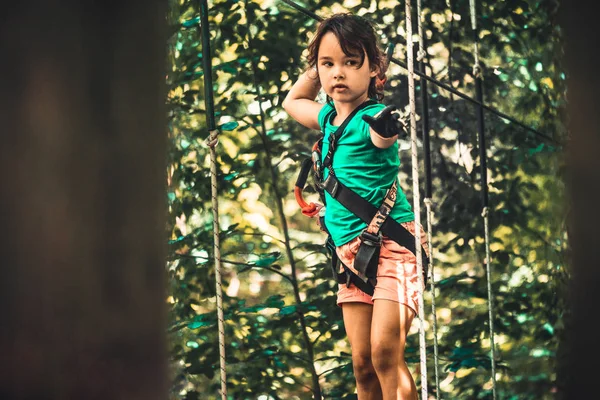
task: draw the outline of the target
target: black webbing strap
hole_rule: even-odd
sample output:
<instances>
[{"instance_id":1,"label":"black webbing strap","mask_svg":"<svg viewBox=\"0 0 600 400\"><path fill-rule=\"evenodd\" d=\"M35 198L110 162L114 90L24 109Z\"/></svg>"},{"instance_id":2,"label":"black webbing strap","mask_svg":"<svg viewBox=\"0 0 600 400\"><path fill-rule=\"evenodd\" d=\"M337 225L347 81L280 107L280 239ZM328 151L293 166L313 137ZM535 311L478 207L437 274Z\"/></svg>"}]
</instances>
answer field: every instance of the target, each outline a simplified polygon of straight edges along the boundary
<instances>
[{"instance_id":1,"label":"black webbing strap","mask_svg":"<svg viewBox=\"0 0 600 400\"><path fill-rule=\"evenodd\" d=\"M312 166L312 162L311 158L307 158L301 163L301 168L296 181L295 186L302 190L304 189L310 170Z\"/></svg>"},{"instance_id":2,"label":"black webbing strap","mask_svg":"<svg viewBox=\"0 0 600 400\"><path fill-rule=\"evenodd\" d=\"M381 226L385 223L395 204L398 188L396 179L387 192L382 203L377 212L359 237L361 242L354 260L354 268L358 273L359 278L365 282L369 281L374 287L377 282L376 278L382 241Z\"/></svg>"},{"instance_id":3,"label":"black webbing strap","mask_svg":"<svg viewBox=\"0 0 600 400\"><path fill-rule=\"evenodd\" d=\"M377 104L377 102L369 99L354 109L332 135L329 136L329 144L328 151L324 159L322 164L322 168L326 168L331 166L333 161L333 155L336 149L338 140L344 132L345 128L352 119L356 114L358 112L368 106L372 105ZM325 123L322 130L324 134L324 127L335 111L335 108L326 115L325 119Z\"/></svg>"},{"instance_id":4,"label":"black webbing strap","mask_svg":"<svg viewBox=\"0 0 600 400\"><path fill-rule=\"evenodd\" d=\"M344 264L341 261L337 255L336 251L336 247L330 235L328 237L325 246L331 254L331 266L333 275L339 284L344 284L348 287L350 283L354 283L358 289L372 296L374 293L374 285L370 282L365 282L355 274ZM343 266L344 271L340 273L340 266Z\"/></svg>"},{"instance_id":5,"label":"black webbing strap","mask_svg":"<svg viewBox=\"0 0 600 400\"><path fill-rule=\"evenodd\" d=\"M377 212L379 210L366 200L339 181L331 169L330 172L322 187L335 199L364 222L369 224ZM397 243L403 246L416 255L415 237L399 223L392 218L387 218L381 226L381 233ZM423 270L424 276L427 276L428 256L422 247Z\"/></svg>"}]
</instances>

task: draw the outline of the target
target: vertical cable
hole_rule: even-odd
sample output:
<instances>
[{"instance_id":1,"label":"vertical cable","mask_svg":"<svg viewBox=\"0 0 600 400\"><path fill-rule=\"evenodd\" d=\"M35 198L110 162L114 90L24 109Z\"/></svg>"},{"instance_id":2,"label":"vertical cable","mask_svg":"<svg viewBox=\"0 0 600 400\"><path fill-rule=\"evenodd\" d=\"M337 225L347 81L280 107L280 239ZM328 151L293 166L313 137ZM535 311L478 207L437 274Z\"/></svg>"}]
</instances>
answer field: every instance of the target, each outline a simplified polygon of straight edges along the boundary
<instances>
[{"instance_id":1,"label":"vertical cable","mask_svg":"<svg viewBox=\"0 0 600 400\"><path fill-rule=\"evenodd\" d=\"M496 400L496 384L495 351L493 301L493 296L491 284L491 271L489 241L489 219L488 196L487 173L487 163L483 106L482 71L479 61L479 38L476 20L476 7L475 0L470 0L470 10L473 35L475 63L473 67L473 75L475 76L476 90L476 99L481 104L477 106L478 130L480 157L481 190L482 198L482 215L484 222L485 261L487 284L488 308L488 313L490 337L490 356L492 380L492 389L493 399Z\"/></svg>"},{"instance_id":2,"label":"vertical cable","mask_svg":"<svg viewBox=\"0 0 600 400\"><path fill-rule=\"evenodd\" d=\"M413 45L412 38L412 28L411 7L410 0L405 2L406 25L407 51L408 81L410 112L411 145L412 167L413 191L413 202L415 222L415 240L417 271L419 282L419 292L418 290L420 331L419 339L421 375L421 387L422 399L427 399L427 376L426 353L424 318L423 290L424 285L421 237L420 210L419 178L418 171L417 142L415 97Z\"/></svg>"},{"instance_id":3,"label":"vertical cable","mask_svg":"<svg viewBox=\"0 0 600 400\"><path fill-rule=\"evenodd\" d=\"M218 329L219 341L221 396L222 400L227 400L225 349L224 318L223 314L222 293L221 266L220 239L219 241L219 223L217 181L217 157L215 148L218 143L218 138L219 132L215 125L213 95L211 55L210 48L210 33L208 21L208 7L207 0L200 0L201 25L202 33L202 52L204 76L204 85L206 114L207 124L210 135L206 142L210 149L211 161L211 186L213 217L214 249L216 289Z\"/></svg>"},{"instance_id":4,"label":"vertical cable","mask_svg":"<svg viewBox=\"0 0 600 400\"><path fill-rule=\"evenodd\" d=\"M435 297L435 280L433 260L432 229L432 220L433 216L432 207L432 188L429 125L428 88L427 82L424 78L420 80L421 98L421 111L422 141L424 149L425 191L425 196L424 203L427 209L427 240L429 252L429 263L428 267L430 283L431 305L432 313L434 348L434 369L435 379L436 399L440 400L439 369L438 342L437 333L437 319ZM419 49L417 57L421 74L426 75L425 58L427 54L425 44L425 39L422 24L423 20L421 0L417 0L418 37L419 41Z\"/></svg>"}]
</instances>

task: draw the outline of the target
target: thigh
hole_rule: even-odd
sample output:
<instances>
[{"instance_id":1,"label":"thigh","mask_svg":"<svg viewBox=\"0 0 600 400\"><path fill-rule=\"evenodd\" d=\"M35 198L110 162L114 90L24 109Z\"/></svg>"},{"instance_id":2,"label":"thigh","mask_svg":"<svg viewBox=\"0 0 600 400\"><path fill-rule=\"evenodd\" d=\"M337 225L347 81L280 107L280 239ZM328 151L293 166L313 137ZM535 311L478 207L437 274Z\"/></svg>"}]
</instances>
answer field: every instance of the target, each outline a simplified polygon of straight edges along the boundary
<instances>
[{"instance_id":1,"label":"thigh","mask_svg":"<svg viewBox=\"0 0 600 400\"><path fill-rule=\"evenodd\" d=\"M345 329L354 355L370 355L370 345L371 325L373 313L373 306L368 304L355 302L341 304Z\"/></svg>"},{"instance_id":2,"label":"thigh","mask_svg":"<svg viewBox=\"0 0 600 400\"><path fill-rule=\"evenodd\" d=\"M376 299L374 302L372 319L371 324L371 345L380 349L386 349L394 354L403 354L406 338L415 315L412 309L404 304L389 300L383 299Z\"/></svg>"},{"instance_id":3,"label":"thigh","mask_svg":"<svg viewBox=\"0 0 600 400\"><path fill-rule=\"evenodd\" d=\"M387 300L403 304L411 309L416 314L418 310L419 292L419 282L415 255L404 247L399 245L390 239L385 239L382 245L378 267L377 278L377 284L374 291L373 300Z\"/></svg>"},{"instance_id":4,"label":"thigh","mask_svg":"<svg viewBox=\"0 0 600 400\"><path fill-rule=\"evenodd\" d=\"M344 284L338 284L337 301L338 305L357 303L363 303L373 306L372 296L365 293L352 284L348 287ZM343 245L336 248L337 255L342 263L352 269L354 264L354 260L360 244L360 238L355 238L355 239ZM350 314L353 315L357 313L360 319L361 311L355 311L355 308L352 306L348 308ZM339 273L343 271L343 267L341 265ZM368 319L370 325L370 313Z\"/></svg>"}]
</instances>

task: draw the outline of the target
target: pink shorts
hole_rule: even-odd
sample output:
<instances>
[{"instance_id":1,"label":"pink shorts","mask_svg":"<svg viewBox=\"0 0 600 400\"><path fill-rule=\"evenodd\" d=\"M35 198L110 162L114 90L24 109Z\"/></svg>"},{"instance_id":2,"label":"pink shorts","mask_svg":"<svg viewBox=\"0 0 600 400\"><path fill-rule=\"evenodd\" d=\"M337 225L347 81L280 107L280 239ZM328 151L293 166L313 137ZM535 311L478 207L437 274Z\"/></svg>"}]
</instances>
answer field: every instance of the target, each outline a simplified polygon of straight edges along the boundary
<instances>
[{"instance_id":1,"label":"pink shorts","mask_svg":"<svg viewBox=\"0 0 600 400\"><path fill-rule=\"evenodd\" d=\"M419 305L418 298L419 282L415 255L407 249L384 236L381 249L377 273L377 281L373 296L368 295L352 284L348 287L344 284L338 284L337 303L340 307L343 303L354 302L373 304L374 300L381 299L391 300L405 305L412 309L416 315ZM342 263L352 268L357 251L361 240L358 237L336 249L337 254ZM421 228L421 241L423 248L428 253L426 232ZM401 224L410 232L414 234L414 221Z\"/></svg>"}]
</instances>

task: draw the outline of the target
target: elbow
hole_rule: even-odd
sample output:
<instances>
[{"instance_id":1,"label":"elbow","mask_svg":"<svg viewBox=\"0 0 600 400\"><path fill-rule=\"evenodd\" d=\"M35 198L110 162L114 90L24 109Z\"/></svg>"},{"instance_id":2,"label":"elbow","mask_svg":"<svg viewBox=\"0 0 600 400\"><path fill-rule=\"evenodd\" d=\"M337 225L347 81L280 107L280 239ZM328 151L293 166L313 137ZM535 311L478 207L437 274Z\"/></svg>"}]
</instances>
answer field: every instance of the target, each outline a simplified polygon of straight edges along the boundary
<instances>
[{"instance_id":1,"label":"elbow","mask_svg":"<svg viewBox=\"0 0 600 400\"><path fill-rule=\"evenodd\" d=\"M281 105L284 110L289 113L290 104L292 101L289 91L286 96L283 100Z\"/></svg>"}]
</instances>

